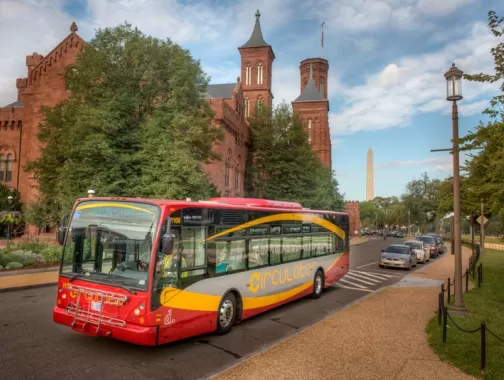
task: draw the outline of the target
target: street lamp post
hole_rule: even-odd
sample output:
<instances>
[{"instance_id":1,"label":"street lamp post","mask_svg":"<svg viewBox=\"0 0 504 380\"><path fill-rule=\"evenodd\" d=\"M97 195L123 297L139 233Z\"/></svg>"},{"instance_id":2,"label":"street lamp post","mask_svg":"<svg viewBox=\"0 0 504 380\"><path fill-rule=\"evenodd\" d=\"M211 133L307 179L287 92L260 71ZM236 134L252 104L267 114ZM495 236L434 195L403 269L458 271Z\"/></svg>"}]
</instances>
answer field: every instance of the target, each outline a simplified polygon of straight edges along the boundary
<instances>
[{"instance_id":1,"label":"street lamp post","mask_svg":"<svg viewBox=\"0 0 504 380\"><path fill-rule=\"evenodd\" d=\"M93 189L89 189L87 193L88 194L88 198L90 198L94 197L95 191Z\"/></svg>"},{"instance_id":2,"label":"street lamp post","mask_svg":"<svg viewBox=\"0 0 504 380\"><path fill-rule=\"evenodd\" d=\"M463 72L456 67L453 62L452 66L444 75L447 82L447 100L452 102L452 113L453 145L452 149L453 159L453 187L454 201L453 240L455 259L455 277L454 275L455 298L453 307L454 311L458 311L462 312L466 311L463 298L462 277L462 263L461 240L461 215L460 192L460 174L458 134L458 112L457 101L462 99L462 78Z\"/></svg>"}]
</instances>

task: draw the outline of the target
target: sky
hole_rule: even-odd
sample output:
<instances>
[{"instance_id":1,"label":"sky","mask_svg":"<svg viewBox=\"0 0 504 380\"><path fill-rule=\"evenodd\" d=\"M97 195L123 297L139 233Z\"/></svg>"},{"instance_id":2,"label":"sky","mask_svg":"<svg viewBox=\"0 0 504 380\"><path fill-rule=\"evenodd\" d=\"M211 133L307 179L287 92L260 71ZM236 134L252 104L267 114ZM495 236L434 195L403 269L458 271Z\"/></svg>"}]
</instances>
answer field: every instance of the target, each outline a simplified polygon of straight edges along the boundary
<instances>
[{"instance_id":1,"label":"sky","mask_svg":"<svg viewBox=\"0 0 504 380\"><path fill-rule=\"evenodd\" d=\"M293 101L300 93L299 62L307 58L321 57L320 26L324 20L324 58L329 61L328 87L330 106L329 122L331 134L333 167L346 200L366 200L366 156L370 146L374 151L375 196L399 196L404 193L406 184L426 171L431 178L445 178L452 173L452 159L448 152L432 153L430 149L450 148L452 131L451 106L446 100L446 83L443 75L453 62L465 73L493 73L493 61L489 50L498 43L487 27L487 12L492 9L502 16L504 8L500 0L137 0L0 0L0 107L16 100L15 78L26 76L25 56L36 52L45 56L69 33L70 24L75 21L79 28L78 32L85 40L91 40L97 28L113 27L126 21L136 26L146 34L162 38L169 38L190 50L193 57L200 60L212 83L233 83L240 74L240 57L237 48L248 40L253 29L256 9L260 9L263 36L274 50L276 57L273 67L273 92L276 103ZM459 102L459 127L461 137L487 119L481 113L498 90L498 84L484 84L465 81L462 86L464 99Z\"/></svg>"}]
</instances>

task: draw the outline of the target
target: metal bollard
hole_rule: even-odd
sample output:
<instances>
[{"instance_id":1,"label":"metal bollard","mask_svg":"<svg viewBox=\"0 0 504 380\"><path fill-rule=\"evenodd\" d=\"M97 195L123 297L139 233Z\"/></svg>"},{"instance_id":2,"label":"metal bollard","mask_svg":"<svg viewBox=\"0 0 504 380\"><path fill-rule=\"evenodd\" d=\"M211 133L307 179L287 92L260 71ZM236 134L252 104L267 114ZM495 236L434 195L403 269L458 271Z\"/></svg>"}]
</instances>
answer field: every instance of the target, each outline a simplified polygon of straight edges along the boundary
<instances>
[{"instance_id":1,"label":"metal bollard","mask_svg":"<svg viewBox=\"0 0 504 380\"><path fill-rule=\"evenodd\" d=\"M445 305L443 312L443 336L442 334L443 343L446 343L447 327L447 318L448 310L446 306Z\"/></svg>"},{"instance_id":2,"label":"metal bollard","mask_svg":"<svg viewBox=\"0 0 504 380\"><path fill-rule=\"evenodd\" d=\"M478 266L478 287L481 287L481 268L482 267Z\"/></svg>"},{"instance_id":3,"label":"metal bollard","mask_svg":"<svg viewBox=\"0 0 504 380\"><path fill-rule=\"evenodd\" d=\"M441 292L439 293L438 302L438 326L441 325L442 320L443 308L443 298L444 300L443 293Z\"/></svg>"},{"instance_id":4,"label":"metal bollard","mask_svg":"<svg viewBox=\"0 0 504 380\"><path fill-rule=\"evenodd\" d=\"M485 371L486 367L486 324L483 320L481 323L481 370Z\"/></svg>"}]
</instances>

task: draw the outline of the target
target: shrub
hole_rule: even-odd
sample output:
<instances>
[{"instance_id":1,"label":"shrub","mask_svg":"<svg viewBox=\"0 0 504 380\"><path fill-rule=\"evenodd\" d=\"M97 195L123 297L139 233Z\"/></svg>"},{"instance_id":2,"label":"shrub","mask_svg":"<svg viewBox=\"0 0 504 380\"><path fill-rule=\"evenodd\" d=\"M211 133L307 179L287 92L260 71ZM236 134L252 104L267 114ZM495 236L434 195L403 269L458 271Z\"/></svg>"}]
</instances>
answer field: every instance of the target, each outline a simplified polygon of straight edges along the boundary
<instances>
[{"instance_id":1,"label":"shrub","mask_svg":"<svg viewBox=\"0 0 504 380\"><path fill-rule=\"evenodd\" d=\"M25 266L42 265L48 264L53 265L59 263L61 255L61 248L52 244L35 240L30 240L10 245L6 248L0 251L0 265L6 266L9 262L16 262L21 263Z\"/></svg>"}]
</instances>

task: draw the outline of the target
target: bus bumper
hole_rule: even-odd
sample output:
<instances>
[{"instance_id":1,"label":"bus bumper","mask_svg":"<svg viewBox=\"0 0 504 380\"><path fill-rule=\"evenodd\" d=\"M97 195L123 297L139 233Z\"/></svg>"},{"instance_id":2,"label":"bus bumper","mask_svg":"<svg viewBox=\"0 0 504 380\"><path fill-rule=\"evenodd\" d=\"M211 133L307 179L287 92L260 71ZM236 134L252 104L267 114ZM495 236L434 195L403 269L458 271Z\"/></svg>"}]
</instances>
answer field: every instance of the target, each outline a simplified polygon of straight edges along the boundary
<instances>
[{"instance_id":1,"label":"bus bumper","mask_svg":"<svg viewBox=\"0 0 504 380\"><path fill-rule=\"evenodd\" d=\"M94 322L84 322L80 320L75 321L74 315L68 313L62 308L56 306L53 310L53 321L56 323L71 327L74 331L82 333L87 335L99 337L106 337L144 346L157 346L157 326L141 326L136 324L126 323L126 325L122 327L103 324L99 325Z\"/></svg>"}]
</instances>

